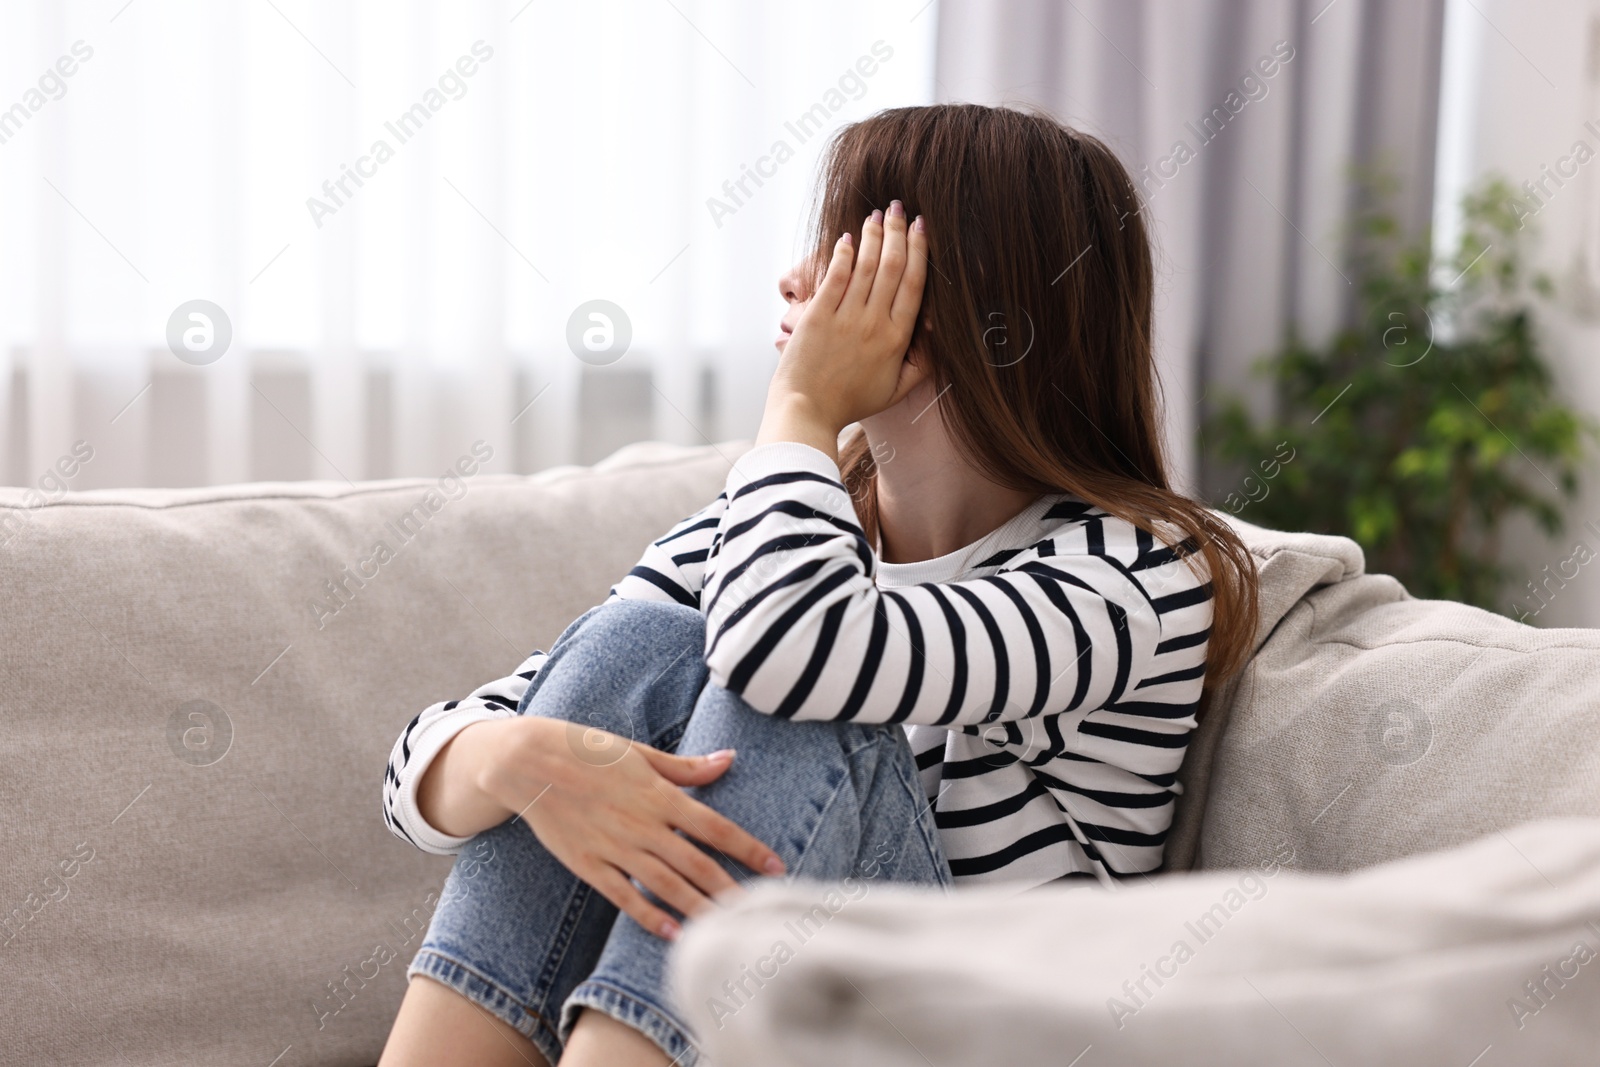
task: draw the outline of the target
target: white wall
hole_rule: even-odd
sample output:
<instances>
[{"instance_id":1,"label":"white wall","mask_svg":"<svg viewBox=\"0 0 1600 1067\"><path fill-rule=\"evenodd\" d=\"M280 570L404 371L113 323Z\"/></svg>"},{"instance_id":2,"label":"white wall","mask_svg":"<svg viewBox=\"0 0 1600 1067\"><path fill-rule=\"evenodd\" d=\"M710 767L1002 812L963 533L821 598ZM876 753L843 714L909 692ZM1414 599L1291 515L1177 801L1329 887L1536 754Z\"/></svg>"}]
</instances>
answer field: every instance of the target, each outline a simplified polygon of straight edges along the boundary
<instances>
[{"instance_id":1,"label":"white wall","mask_svg":"<svg viewBox=\"0 0 1600 1067\"><path fill-rule=\"evenodd\" d=\"M1487 172L1499 172L1515 186L1544 180L1536 213L1530 216L1529 266L1549 274L1559 290L1554 300L1539 306L1537 331L1566 403L1600 419L1600 247L1600 0L1451 0L1447 16L1436 223L1442 240L1449 240L1461 188ZM1543 567L1577 576L1550 582L1544 605L1519 583L1501 610L1520 603L1540 626L1600 626L1600 453L1591 453L1564 533L1553 541L1527 523L1507 531L1507 562L1544 577ZM1595 155L1579 165L1574 146L1581 140ZM1546 178L1544 168L1563 169L1572 177Z\"/></svg>"}]
</instances>

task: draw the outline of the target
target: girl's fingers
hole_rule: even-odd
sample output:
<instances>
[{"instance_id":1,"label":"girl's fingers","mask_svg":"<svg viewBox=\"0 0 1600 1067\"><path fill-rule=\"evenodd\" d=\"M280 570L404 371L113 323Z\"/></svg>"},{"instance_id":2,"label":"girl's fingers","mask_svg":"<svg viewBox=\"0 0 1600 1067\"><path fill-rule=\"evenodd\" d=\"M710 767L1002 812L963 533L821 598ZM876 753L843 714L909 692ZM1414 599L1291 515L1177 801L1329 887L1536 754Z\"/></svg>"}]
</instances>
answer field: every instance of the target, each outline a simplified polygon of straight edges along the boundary
<instances>
[{"instance_id":1,"label":"girl's fingers","mask_svg":"<svg viewBox=\"0 0 1600 1067\"><path fill-rule=\"evenodd\" d=\"M691 917L698 915L714 906L711 900L693 886L668 864L650 853L641 853L631 861L633 877L662 901L684 915Z\"/></svg>"},{"instance_id":2,"label":"girl's fingers","mask_svg":"<svg viewBox=\"0 0 1600 1067\"><path fill-rule=\"evenodd\" d=\"M907 247L906 238L907 222L901 202L897 200L891 203L889 212L884 220L884 232L882 248L868 306L869 313L888 317L907 262Z\"/></svg>"},{"instance_id":3,"label":"girl's fingers","mask_svg":"<svg viewBox=\"0 0 1600 1067\"><path fill-rule=\"evenodd\" d=\"M707 755L689 756L680 756L664 752L647 745L637 743L634 747L658 773L672 783L682 786L707 784L719 777L728 769L735 754L732 750L724 750Z\"/></svg>"},{"instance_id":4,"label":"girl's fingers","mask_svg":"<svg viewBox=\"0 0 1600 1067\"><path fill-rule=\"evenodd\" d=\"M836 310L844 295L851 276L854 251L851 235L846 231L836 242L832 257L816 293L813 297L812 303L830 312Z\"/></svg>"},{"instance_id":5,"label":"girl's fingers","mask_svg":"<svg viewBox=\"0 0 1600 1067\"><path fill-rule=\"evenodd\" d=\"M660 842L660 847L652 846L657 855L706 895L716 897L742 894L744 889L723 867L688 839L677 834L671 834L669 838Z\"/></svg>"},{"instance_id":6,"label":"girl's fingers","mask_svg":"<svg viewBox=\"0 0 1600 1067\"><path fill-rule=\"evenodd\" d=\"M918 215L907 235L907 257L904 273L894 294L888 313L892 321L905 325L908 335L918 313L926 282L928 266L926 225L922 217Z\"/></svg>"},{"instance_id":7,"label":"girl's fingers","mask_svg":"<svg viewBox=\"0 0 1600 1067\"><path fill-rule=\"evenodd\" d=\"M675 821L676 827L692 837L703 842L722 854L738 861L756 872L772 875L783 874L784 866L777 854L746 831L713 809L686 795L675 799L676 814L680 817Z\"/></svg>"},{"instance_id":8,"label":"girl's fingers","mask_svg":"<svg viewBox=\"0 0 1600 1067\"><path fill-rule=\"evenodd\" d=\"M844 296L843 303L859 307L867 304L870 292L874 290L875 277L884 238L883 213L875 210L863 223L860 252L854 267L850 283Z\"/></svg>"},{"instance_id":9,"label":"girl's fingers","mask_svg":"<svg viewBox=\"0 0 1600 1067\"><path fill-rule=\"evenodd\" d=\"M636 921L646 930L668 940L675 940L681 929L677 921L664 910L651 903L629 880L627 876L613 866L605 865L594 877L585 879L613 904Z\"/></svg>"}]
</instances>

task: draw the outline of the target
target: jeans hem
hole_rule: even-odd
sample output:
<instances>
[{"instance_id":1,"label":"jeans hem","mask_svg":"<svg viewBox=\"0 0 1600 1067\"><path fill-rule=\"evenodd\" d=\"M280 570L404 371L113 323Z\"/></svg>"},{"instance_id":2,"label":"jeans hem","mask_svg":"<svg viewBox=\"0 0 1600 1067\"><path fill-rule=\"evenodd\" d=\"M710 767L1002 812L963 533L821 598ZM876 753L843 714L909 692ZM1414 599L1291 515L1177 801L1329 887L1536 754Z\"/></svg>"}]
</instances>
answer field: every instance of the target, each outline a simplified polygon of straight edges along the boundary
<instances>
[{"instance_id":1,"label":"jeans hem","mask_svg":"<svg viewBox=\"0 0 1600 1067\"><path fill-rule=\"evenodd\" d=\"M559 1033L543 1015L527 1006L507 989L464 963L434 949L421 949L407 969L407 978L420 975L440 983L507 1024L530 1041L550 1065L555 1065L560 1060L564 1044Z\"/></svg>"},{"instance_id":2,"label":"jeans hem","mask_svg":"<svg viewBox=\"0 0 1600 1067\"><path fill-rule=\"evenodd\" d=\"M606 982L590 978L580 984L569 997L561 1012L560 1031L564 1038L569 1038L580 1009L587 1008L597 1010L635 1029L651 1040L671 1059L672 1067L695 1067L700 1055L699 1050L682 1025L653 1003L637 994Z\"/></svg>"}]
</instances>

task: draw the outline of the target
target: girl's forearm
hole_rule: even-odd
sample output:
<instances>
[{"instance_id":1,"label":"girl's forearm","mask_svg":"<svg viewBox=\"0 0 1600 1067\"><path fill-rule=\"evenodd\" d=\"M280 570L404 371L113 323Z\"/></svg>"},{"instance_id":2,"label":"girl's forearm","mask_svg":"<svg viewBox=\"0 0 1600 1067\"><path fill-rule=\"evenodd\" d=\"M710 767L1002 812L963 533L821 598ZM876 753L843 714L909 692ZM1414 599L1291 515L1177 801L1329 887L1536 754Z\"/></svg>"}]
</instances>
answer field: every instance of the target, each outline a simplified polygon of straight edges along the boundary
<instances>
[{"instance_id":1,"label":"girl's forearm","mask_svg":"<svg viewBox=\"0 0 1600 1067\"><path fill-rule=\"evenodd\" d=\"M514 719L497 719L473 723L465 727L437 753L418 784L417 799L419 813L428 824L440 833L460 837L470 836L500 824L514 813L487 793L481 785L493 759L507 747L508 734L518 721Z\"/></svg>"}]
</instances>

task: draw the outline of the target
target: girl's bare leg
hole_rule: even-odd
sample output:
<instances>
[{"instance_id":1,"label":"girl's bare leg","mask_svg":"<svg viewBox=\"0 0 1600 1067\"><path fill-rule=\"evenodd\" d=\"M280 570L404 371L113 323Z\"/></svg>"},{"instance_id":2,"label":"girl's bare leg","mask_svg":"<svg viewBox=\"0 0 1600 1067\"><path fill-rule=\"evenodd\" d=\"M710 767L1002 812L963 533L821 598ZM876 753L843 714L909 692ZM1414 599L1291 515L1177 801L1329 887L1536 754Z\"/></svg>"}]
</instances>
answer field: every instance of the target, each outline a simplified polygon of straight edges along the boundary
<instances>
[{"instance_id":1,"label":"girl's bare leg","mask_svg":"<svg viewBox=\"0 0 1600 1067\"><path fill-rule=\"evenodd\" d=\"M512 1027L444 985L418 974L411 981L377 1067L551 1067L531 1042ZM608 1061L619 1063L630 1062L619 1059ZM639 1041L649 1042L635 1033Z\"/></svg>"},{"instance_id":2,"label":"girl's bare leg","mask_svg":"<svg viewBox=\"0 0 1600 1067\"><path fill-rule=\"evenodd\" d=\"M560 1062L560 1067L670 1067L672 1062L655 1043L638 1031L600 1011L584 1010L579 1016Z\"/></svg>"}]
</instances>

